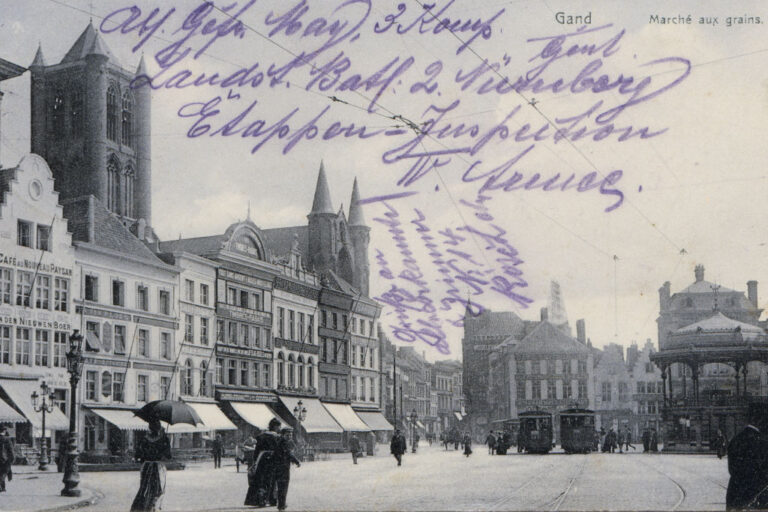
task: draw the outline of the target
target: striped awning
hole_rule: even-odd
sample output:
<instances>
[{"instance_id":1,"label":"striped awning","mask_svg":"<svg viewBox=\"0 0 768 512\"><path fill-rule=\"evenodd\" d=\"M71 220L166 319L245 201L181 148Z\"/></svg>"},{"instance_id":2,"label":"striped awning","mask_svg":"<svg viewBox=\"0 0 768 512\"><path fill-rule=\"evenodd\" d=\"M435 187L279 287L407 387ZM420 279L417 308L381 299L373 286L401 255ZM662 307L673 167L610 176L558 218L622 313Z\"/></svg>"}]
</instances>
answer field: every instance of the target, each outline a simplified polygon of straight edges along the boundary
<instances>
[{"instance_id":1,"label":"striped awning","mask_svg":"<svg viewBox=\"0 0 768 512\"><path fill-rule=\"evenodd\" d=\"M35 379L12 379L2 378L0 381L0 386L13 404L34 427L38 429L42 429L42 412L35 411L30 398L33 392L40 392L40 382ZM68 430L69 426L69 420L61 411L58 407L54 407L51 413L47 413L45 417L47 430Z\"/></svg>"},{"instance_id":2,"label":"striped awning","mask_svg":"<svg viewBox=\"0 0 768 512\"><path fill-rule=\"evenodd\" d=\"M219 408L217 404L213 403L201 403L187 402L189 406L193 408L198 414L202 420L207 430L237 430L237 426L230 421Z\"/></svg>"},{"instance_id":3,"label":"striped awning","mask_svg":"<svg viewBox=\"0 0 768 512\"><path fill-rule=\"evenodd\" d=\"M308 433L342 433L344 430L317 398L300 398L289 396L279 396L280 399L291 414L298 405L299 400L302 402L302 407L306 409L306 417L301 423L301 427Z\"/></svg>"},{"instance_id":4,"label":"striped awning","mask_svg":"<svg viewBox=\"0 0 768 512\"><path fill-rule=\"evenodd\" d=\"M230 404L236 413L246 422L262 430L267 430L269 422L273 419L277 419L283 423L282 419L278 417L265 403L237 402L232 401Z\"/></svg>"},{"instance_id":5,"label":"striped awning","mask_svg":"<svg viewBox=\"0 0 768 512\"><path fill-rule=\"evenodd\" d=\"M8 403L1 399L0 400L0 423L23 423L27 421L24 417L11 407Z\"/></svg>"},{"instance_id":6,"label":"striped awning","mask_svg":"<svg viewBox=\"0 0 768 512\"><path fill-rule=\"evenodd\" d=\"M134 411L132 410L97 408L90 408L91 411L113 425L117 427L121 430L133 431L140 430L148 430L148 423L142 419L134 415Z\"/></svg>"},{"instance_id":7,"label":"striped awning","mask_svg":"<svg viewBox=\"0 0 768 512\"><path fill-rule=\"evenodd\" d=\"M345 431L354 432L370 432L370 428L366 424L355 412L350 405L346 404L332 403L324 403L323 405L331 414L336 421Z\"/></svg>"},{"instance_id":8,"label":"striped awning","mask_svg":"<svg viewBox=\"0 0 768 512\"><path fill-rule=\"evenodd\" d=\"M381 412L372 412L358 411L357 414L373 431L391 431L395 429L387 420Z\"/></svg>"}]
</instances>

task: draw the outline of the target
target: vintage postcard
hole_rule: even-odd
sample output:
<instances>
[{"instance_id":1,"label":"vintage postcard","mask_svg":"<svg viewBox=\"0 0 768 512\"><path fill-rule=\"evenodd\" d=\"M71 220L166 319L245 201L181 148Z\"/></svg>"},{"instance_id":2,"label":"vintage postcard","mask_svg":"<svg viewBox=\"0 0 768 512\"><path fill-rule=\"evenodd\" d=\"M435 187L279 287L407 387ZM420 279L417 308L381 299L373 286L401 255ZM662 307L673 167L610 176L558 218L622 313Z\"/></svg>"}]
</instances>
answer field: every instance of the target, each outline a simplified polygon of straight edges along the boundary
<instances>
[{"instance_id":1,"label":"vintage postcard","mask_svg":"<svg viewBox=\"0 0 768 512\"><path fill-rule=\"evenodd\" d=\"M0 510L241 510L263 507L294 510L708 510L768 508L768 323L760 288L768 283L768 173L768 5L762 1L453 0L0 0Z\"/></svg>"}]
</instances>

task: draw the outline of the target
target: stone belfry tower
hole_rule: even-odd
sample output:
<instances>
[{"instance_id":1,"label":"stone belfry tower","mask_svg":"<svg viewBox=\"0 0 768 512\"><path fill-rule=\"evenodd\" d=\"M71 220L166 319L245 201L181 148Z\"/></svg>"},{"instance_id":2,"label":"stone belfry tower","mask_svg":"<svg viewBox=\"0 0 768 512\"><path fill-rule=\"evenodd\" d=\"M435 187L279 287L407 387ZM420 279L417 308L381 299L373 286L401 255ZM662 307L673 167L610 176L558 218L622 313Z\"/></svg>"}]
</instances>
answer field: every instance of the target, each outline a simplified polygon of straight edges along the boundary
<instances>
[{"instance_id":1,"label":"stone belfry tower","mask_svg":"<svg viewBox=\"0 0 768 512\"><path fill-rule=\"evenodd\" d=\"M353 284L364 296L368 296L369 292L369 279L370 275L368 255L368 250L370 239L370 229L365 223L362 207L359 203L360 197L358 186L357 178L355 178L353 185L351 200L349 208L348 225L352 244L354 265L353 274Z\"/></svg>"},{"instance_id":2,"label":"stone belfry tower","mask_svg":"<svg viewBox=\"0 0 768 512\"><path fill-rule=\"evenodd\" d=\"M39 47L31 66L31 128L32 152L39 154L50 163L61 199L67 199L92 194L127 224L140 218L151 224L150 92L148 86L131 90L130 83L137 75L145 73L143 56L135 73L121 67L93 25L89 24L59 63L48 65Z\"/></svg>"}]
</instances>

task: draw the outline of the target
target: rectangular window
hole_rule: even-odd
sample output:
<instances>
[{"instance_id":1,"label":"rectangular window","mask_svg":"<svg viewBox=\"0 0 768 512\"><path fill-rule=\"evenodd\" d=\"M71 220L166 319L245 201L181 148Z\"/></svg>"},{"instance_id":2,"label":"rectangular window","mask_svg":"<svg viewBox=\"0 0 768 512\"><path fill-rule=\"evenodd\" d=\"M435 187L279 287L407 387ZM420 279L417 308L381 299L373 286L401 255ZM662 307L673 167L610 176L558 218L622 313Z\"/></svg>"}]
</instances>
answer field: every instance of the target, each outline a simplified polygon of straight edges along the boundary
<instances>
[{"instance_id":1,"label":"rectangular window","mask_svg":"<svg viewBox=\"0 0 768 512\"><path fill-rule=\"evenodd\" d=\"M85 275L85 300L91 301L95 302L98 301L98 277L94 275Z\"/></svg>"},{"instance_id":2,"label":"rectangular window","mask_svg":"<svg viewBox=\"0 0 768 512\"><path fill-rule=\"evenodd\" d=\"M159 311L161 314L168 315L170 314L170 293L165 290L159 290Z\"/></svg>"},{"instance_id":3,"label":"rectangular window","mask_svg":"<svg viewBox=\"0 0 768 512\"><path fill-rule=\"evenodd\" d=\"M357 380L360 378L352 376L350 382L350 399L352 400L356 400L358 399L357 394Z\"/></svg>"},{"instance_id":4,"label":"rectangular window","mask_svg":"<svg viewBox=\"0 0 768 512\"><path fill-rule=\"evenodd\" d=\"M237 305L237 291L234 287L229 287L227 291L228 300L227 303L231 305Z\"/></svg>"},{"instance_id":5,"label":"rectangular window","mask_svg":"<svg viewBox=\"0 0 768 512\"><path fill-rule=\"evenodd\" d=\"M19 306L31 307L31 297L33 273L24 271L17 271L16 296L16 305Z\"/></svg>"},{"instance_id":6,"label":"rectangular window","mask_svg":"<svg viewBox=\"0 0 768 512\"><path fill-rule=\"evenodd\" d=\"M240 338L239 336L240 341L243 346L250 346L249 334L249 330L248 325L244 324L240 324Z\"/></svg>"},{"instance_id":7,"label":"rectangular window","mask_svg":"<svg viewBox=\"0 0 768 512\"><path fill-rule=\"evenodd\" d=\"M342 328L345 332L347 330L348 326L348 317L345 313L344 315L342 315Z\"/></svg>"},{"instance_id":8,"label":"rectangular window","mask_svg":"<svg viewBox=\"0 0 768 512\"><path fill-rule=\"evenodd\" d=\"M86 371L86 399L90 401L97 401L97 391L96 393L97 385L97 375L98 375L96 371Z\"/></svg>"},{"instance_id":9,"label":"rectangular window","mask_svg":"<svg viewBox=\"0 0 768 512\"><path fill-rule=\"evenodd\" d=\"M241 308L248 308L249 304L248 305L249 300L248 299L249 295L247 291L241 290L240 293L240 299L239 304Z\"/></svg>"},{"instance_id":10,"label":"rectangular window","mask_svg":"<svg viewBox=\"0 0 768 512\"><path fill-rule=\"evenodd\" d=\"M542 398L542 388L541 383L535 382L534 380L532 387L532 397L534 400L538 400Z\"/></svg>"},{"instance_id":11,"label":"rectangular window","mask_svg":"<svg viewBox=\"0 0 768 512\"><path fill-rule=\"evenodd\" d=\"M170 377L161 376L160 379L160 394L161 392L160 399L169 399L170 383Z\"/></svg>"},{"instance_id":12,"label":"rectangular window","mask_svg":"<svg viewBox=\"0 0 768 512\"><path fill-rule=\"evenodd\" d=\"M369 321L369 328L368 335L371 337L375 337L374 329L374 325L373 321Z\"/></svg>"},{"instance_id":13,"label":"rectangular window","mask_svg":"<svg viewBox=\"0 0 768 512\"><path fill-rule=\"evenodd\" d=\"M237 337L238 331L236 322L229 322L228 326L229 334L229 343L235 345L237 344Z\"/></svg>"},{"instance_id":14,"label":"rectangular window","mask_svg":"<svg viewBox=\"0 0 768 512\"><path fill-rule=\"evenodd\" d=\"M265 328L265 348L269 349L270 347L271 349L271 330L267 328L266 330Z\"/></svg>"},{"instance_id":15,"label":"rectangular window","mask_svg":"<svg viewBox=\"0 0 768 512\"><path fill-rule=\"evenodd\" d=\"M351 320L351 333L353 333L353 334L357 333L357 318L353 316ZM360 324L362 328L364 325L362 321L363 320L361 320ZM359 334L363 334L362 332Z\"/></svg>"},{"instance_id":16,"label":"rectangular window","mask_svg":"<svg viewBox=\"0 0 768 512\"><path fill-rule=\"evenodd\" d=\"M11 326L0 326L0 364L11 364Z\"/></svg>"},{"instance_id":17,"label":"rectangular window","mask_svg":"<svg viewBox=\"0 0 768 512\"><path fill-rule=\"evenodd\" d=\"M332 328L334 329L338 329L338 316L336 312L335 312L333 313L332 314Z\"/></svg>"},{"instance_id":18,"label":"rectangular window","mask_svg":"<svg viewBox=\"0 0 768 512\"><path fill-rule=\"evenodd\" d=\"M306 340L305 325L305 314L299 311L298 316L298 341L303 342Z\"/></svg>"},{"instance_id":19,"label":"rectangular window","mask_svg":"<svg viewBox=\"0 0 768 512\"><path fill-rule=\"evenodd\" d=\"M124 306L125 302L124 301L124 282L116 279L112 280L112 305L119 306Z\"/></svg>"},{"instance_id":20,"label":"rectangular window","mask_svg":"<svg viewBox=\"0 0 768 512\"><path fill-rule=\"evenodd\" d=\"M115 372L112 376L112 384L113 388L112 393L113 400L119 402L124 402L124 392L125 374L123 373Z\"/></svg>"},{"instance_id":21,"label":"rectangular window","mask_svg":"<svg viewBox=\"0 0 768 512\"><path fill-rule=\"evenodd\" d=\"M625 382L619 382L619 401L623 403L627 401L628 399L629 391L629 387L627 383Z\"/></svg>"},{"instance_id":22,"label":"rectangular window","mask_svg":"<svg viewBox=\"0 0 768 512\"><path fill-rule=\"evenodd\" d=\"M253 345L256 347L260 347L261 345L261 331L259 327L257 326L251 326L250 329L250 336L252 340Z\"/></svg>"},{"instance_id":23,"label":"rectangular window","mask_svg":"<svg viewBox=\"0 0 768 512\"><path fill-rule=\"evenodd\" d=\"M327 313L325 310L322 310L321 313L321 325L322 327L326 327L328 326L328 322Z\"/></svg>"},{"instance_id":24,"label":"rectangular window","mask_svg":"<svg viewBox=\"0 0 768 512\"><path fill-rule=\"evenodd\" d=\"M110 397L112 394L112 374L107 371L103 371L101 381L102 395L105 397Z\"/></svg>"},{"instance_id":25,"label":"rectangular window","mask_svg":"<svg viewBox=\"0 0 768 512\"><path fill-rule=\"evenodd\" d=\"M563 372L563 361L559 359L555 360L555 373L558 374L562 374Z\"/></svg>"},{"instance_id":26,"label":"rectangular window","mask_svg":"<svg viewBox=\"0 0 768 512\"><path fill-rule=\"evenodd\" d=\"M49 331L45 330L36 330L35 335L35 366L48 366L50 354L50 346Z\"/></svg>"},{"instance_id":27,"label":"rectangular window","mask_svg":"<svg viewBox=\"0 0 768 512\"><path fill-rule=\"evenodd\" d=\"M249 363L246 361L241 361L240 364L241 368L240 369L240 386L249 386Z\"/></svg>"},{"instance_id":28,"label":"rectangular window","mask_svg":"<svg viewBox=\"0 0 768 512\"><path fill-rule=\"evenodd\" d=\"M587 384L585 380L579 380L578 383L578 396L576 397L582 398L586 398L587 396Z\"/></svg>"},{"instance_id":29,"label":"rectangular window","mask_svg":"<svg viewBox=\"0 0 768 512\"><path fill-rule=\"evenodd\" d=\"M228 380L227 385L237 385L237 362L234 360L229 360L228 376Z\"/></svg>"},{"instance_id":30,"label":"rectangular window","mask_svg":"<svg viewBox=\"0 0 768 512\"><path fill-rule=\"evenodd\" d=\"M46 251L50 252L50 226L37 225L37 249L42 251Z\"/></svg>"},{"instance_id":31,"label":"rectangular window","mask_svg":"<svg viewBox=\"0 0 768 512\"><path fill-rule=\"evenodd\" d=\"M288 310L288 331L289 337L288 339L292 340L296 340L295 333L295 312L292 310Z\"/></svg>"},{"instance_id":32,"label":"rectangular window","mask_svg":"<svg viewBox=\"0 0 768 512\"><path fill-rule=\"evenodd\" d=\"M202 345L209 345L209 337L208 333L209 329L209 319L201 316L200 321L200 341Z\"/></svg>"},{"instance_id":33,"label":"rectangular window","mask_svg":"<svg viewBox=\"0 0 768 512\"><path fill-rule=\"evenodd\" d=\"M268 388L272 387L270 379L270 365L265 363L262 367L263 371L262 373L263 383L263 387Z\"/></svg>"},{"instance_id":34,"label":"rectangular window","mask_svg":"<svg viewBox=\"0 0 768 512\"><path fill-rule=\"evenodd\" d=\"M185 279L186 300L190 302L194 302L194 282L191 280L187 279L186 281Z\"/></svg>"},{"instance_id":35,"label":"rectangular window","mask_svg":"<svg viewBox=\"0 0 768 512\"><path fill-rule=\"evenodd\" d=\"M259 363L253 361L252 366L252 374L250 382L251 382L254 387L258 387L260 382L259 377Z\"/></svg>"},{"instance_id":36,"label":"rectangular window","mask_svg":"<svg viewBox=\"0 0 768 512\"><path fill-rule=\"evenodd\" d=\"M310 314L309 316L308 314L308 328L307 339L308 343L313 344L314 344L314 336L313 332L314 328L314 315Z\"/></svg>"},{"instance_id":37,"label":"rectangular window","mask_svg":"<svg viewBox=\"0 0 768 512\"><path fill-rule=\"evenodd\" d=\"M55 311L66 312L68 311L69 287L69 279L56 277L54 281L54 307Z\"/></svg>"},{"instance_id":38,"label":"rectangular window","mask_svg":"<svg viewBox=\"0 0 768 512\"><path fill-rule=\"evenodd\" d=\"M31 365L31 348L30 329L18 327L16 329L16 365Z\"/></svg>"},{"instance_id":39,"label":"rectangular window","mask_svg":"<svg viewBox=\"0 0 768 512\"><path fill-rule=\"evenodd\" d=\"M226 337L226 324L224 320L217 320L217 342L224 342Z\"/></svg>"},{"instance_id":40,"label":"rectangular window","mask_svg":"<svg viewBox=\"0 0 768 512\"><path fill-rule=\"evenodd\" d=\"M148 375L137 375L137 401L142 402L146 402L148 399Z\"/></svg>"},{"instance_id":41,"label":"rectangular window","mask_svg":"<svg viewBox=\"0 0 768 512\"><path fill-rule=\"evenodd\" d=\"M278 322L277 329L278 333L277 333L279 338L284 338L285 309L281 307L278 307Z\"/></svg>"},{"instance_id":42,"label":"rectangular window","mask_svg":"<svg viewBox=\"0 0 768 512\"><path fill-rule=\"evenodd\" d=\"M223 384L222 377L223 379L223 359L217 357L216 362L216 383L219 384Z\"/></svg>"},{"instance_id":43,"label":"rectangular window","mask_svg":"<svg viewBox=\"0 0 768 512\"><path fill-rule=\"evenodd\" d=\"M194 317L189 314L185 314L185 329L184 342L194 343Z\"/></svg>"},{"instance_id":44,"label":"rectangular window","mask_svg":"<svg viewBox=\"0 0 768 512\"><path fill-rule=\"evenodd\" d=\"M144 311L149 311L149 300L148 293L149 295L148 288L145 286L139 285L137 288L137 309Z\"/></svg>"},{"instance_id":45,"label":"rectangular window","mask_svg":"<svg viewBox=\"0 0 768 512\"><path fill-rule=\"evenodd\" d=\"M172 354L171 345L171 334L168 332L161 332L161 342L160 347L161 357L165 359L171 359L171 352Z\"/></svg>"},{"instance_id":46,"label":"rectangular window","mask_svg":"<svg viewBox=\"0 0 768 512\"><path fill-rule=\"evenodd\" d=\"M125 354L126 342L126 327L121 325L114 325L114 350L115 354Z\"/></svg>"},{"instance_id":47,"label":"rectangular window","mask_svg":"<svg viewBox=\"0 0 768 512\"><path fill-rule=\"evenodd\" d=\"M579 359L578 364L578 372L584 376L587 372L587 362Z\"/></svg>"},{"instance_id":48,"label":"rectangular window","mask_svg":"<svg viewBox=\"0 0 768 512\"><path fill-rule=\"evenodd\" d=\"M137 334L138 338L138 355L145 357L149 357L149 331L145 329L139 329Z\"/></svg>"},{"instance_id":49,"label":"rectangular window","mask_svg":"<svg viewBox=\"0 0 768 512\"><path fill-rule=\"evenodd\" d=\"M50 299L51 295L51 276L38 275L37 280L35 294L35 308L49 310L51 309Z\"/></svg>"},{"instance_id":50,"label":"rectangular window","mask_svg":"<svg viewBox=\"0 0 768 512\"><path fill-rule=\"evenodd\" d=\"M206 305L208 305L209 301L209 286L206 284L202 284L201 282L200 287L200 300L201 304Z\"/></svg>"},{"instance_id":51,"label":"rectangular window","mask_svg":"<svg viewBox=\"0 0 768 512\"><path fill-rule=\"evenodd\" d=\"M610 402L612 398L611 382L602 382L602 386L601 391L602 391L601 396L603 402Z\"/></svg>"},{"instance_id":52,"label":"rectangular window","mask_svg":"<svg viewBox=\"0 0 768 512\"><path fill-rule=\"evenodd\" d=\"M558 401L563 399L563 381L559 379L555 381L555 397Z\"/></svg>"},{"instance_id":53,"label":"rectangular window","mask_svg":"<svg viewBox=\"0 0 768 512\"><path fill-rule=\"evenodd\" d=\"M0 268L0 305L5 304L12 304L12 288L13 270L6 268Z\"/></svg>"},{"instance_id":54,"label":"rectangular window","mask_svg":"<svg viewBox=\"0 0 768 512\"><path fill-rule=\"evenodd\" d=\"M18 220L17 225L17 244L21 246L28 247L32 248L32 223L20 220Z\"/></svg>"},{"instance_id":55,"label":"rectangular window","mask_svg":"<svg viewBox=\"0 0 768 512\"><path fill-rule=\"evenodd\" d=\"M638 381L637 384L637 392L638 394L642 394L646 393L646 383L642 381Z\"/></svg>"}]
</instances>

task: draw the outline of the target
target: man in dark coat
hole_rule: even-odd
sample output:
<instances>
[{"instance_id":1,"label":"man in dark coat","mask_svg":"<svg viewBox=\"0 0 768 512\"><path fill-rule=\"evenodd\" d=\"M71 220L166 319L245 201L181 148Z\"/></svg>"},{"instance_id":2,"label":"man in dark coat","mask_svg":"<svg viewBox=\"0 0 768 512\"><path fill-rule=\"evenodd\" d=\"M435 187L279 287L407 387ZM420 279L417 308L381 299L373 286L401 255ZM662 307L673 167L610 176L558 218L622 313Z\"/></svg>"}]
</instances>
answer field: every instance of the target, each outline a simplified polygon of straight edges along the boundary
<instances>
[{"instance_id":1,"label":"man in dark coat","mask_svg":"<svg viewBox=\"0 0 768 512\"><path fill-rule=\"evenodd\" d=\"M651 435L650 438L650 451L653 452L658 452L658 435L656 429L652 429Z\"/></svg>"},{"instance_id":2,"label":"man in dark coat","mask_svg":"<svg viewBox=\"0 0 768 512\"><path fill-rule=\"evenodd\" d=\"M14 446L5 427L0 427L0 492L6 492L6 478L11 479L12 477L12 465L15 459L14 452Z\"/></svg>"},{"instance_id":3,"label":"man in dark coat","mask_svg":"<svg viewBox=\"0 0 768 512\"><path fill-rule=\"evenodd\" d=\"M261 433L256 438L253 462L248 471L248 489L245 501L245 505L265 507L268 501L271 506L276 505L277 501L275 497L275 457L280 437L279 430L282 423L274 417L269 423L269 430Z\"/></svg>"},{"instance_id":4,"label":"man in dark coat","mask_svg":"<svg viewBox=\"0 0 768 512\"><path fill-rule=\"evenodd\" d=\"M650 432L647 428L643 432L642 436L643 450L644 453L648 453L650 449Z\"/></svg>"},{"instance_id":5,"label":"man in dark coat","mask_svg":"<svg viewBox=\"0 0 768 512\"><path fill-rule=\"evenodd\" d=\"M219 435L218 433L212 443L212 451L214 462L214 468L221 468L221 460L223 453L223 444L220 433Z\"/></svg>"},{"instance_id":6,"label":"man in dark coat","mask_svg":"<svg viewBox=\"0 0 768 512\"><path fill-rule=\"evenodd\" d=\"M356 434L352 432L349 443L349 448L352 454L353 462L355 464L357 464L357 459L360 452L360 442Z\"/></svg>"},{"instance_id":7,"label":"man in dark coat","mask_svg":"<svg viewBox=\"0 0 768 512\"><path fill-rule=\"evenodd\" d=\"M487 445L489 449L489 454L493 455L496 445L496 438L493 433L494 432L490 431L487 436L485 442Z\"/></svg>"},{"instance_id":8,"label":"man in dark coat","mask_svg":"<svg viewBox=\"0 0 768 512\"><path fill-rule=\"evenodd\" d=\"M724 435L719 428L715 437L712 443L712 447L716 452L719 459L726 455L726 450L727 442Z\"/></svg>"},{"instance_id":9,"label":"man in dark coat","mask_svg":"<svg viewBox=\"0 0 768 512\"><path fill-rule=\"evenodd\" d=\"M284 510L286 507L286 502L290 478L290 466L293 462L298 468L302 465L294 453L294 444L291 438L293 433L293 429L289 427L281 429L281 436L278 442L274 457L274 463L275 479L277 498L277 504L278 510Z\"/></svg>"},{"instance_id":10,"label":"man in dark coat","mask_svg":"<svg viewBox=\"0 0 768 512\"><path fill-rule=\"evenodd\" d=\"M397 429L391 440L390 447L391 454L395 457L398 463L397 465L401 466L402 459L402 455L406 452L407 448L405 437L404 437L399 429Z\"/></svg>"},{"instance_id":11,"label":"man in dark coat","mask_svg":"<svg viewBox=\"0 0 768 512\"><path fill-rule=\"evenodd\" d=\"M728 469L730 477L726 495L726 506L727 510L742 509L765 509L768 505L768 493L764 492L768 486L768 478L765 473L768 469L768 441L765 436L766 422L756 410L750 410L747 426L733 438L728 446Z\"/></svg>"}]
</instances>

